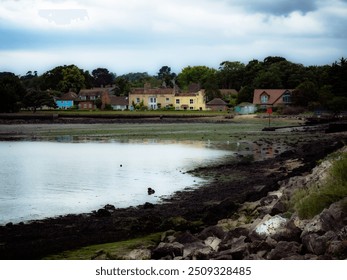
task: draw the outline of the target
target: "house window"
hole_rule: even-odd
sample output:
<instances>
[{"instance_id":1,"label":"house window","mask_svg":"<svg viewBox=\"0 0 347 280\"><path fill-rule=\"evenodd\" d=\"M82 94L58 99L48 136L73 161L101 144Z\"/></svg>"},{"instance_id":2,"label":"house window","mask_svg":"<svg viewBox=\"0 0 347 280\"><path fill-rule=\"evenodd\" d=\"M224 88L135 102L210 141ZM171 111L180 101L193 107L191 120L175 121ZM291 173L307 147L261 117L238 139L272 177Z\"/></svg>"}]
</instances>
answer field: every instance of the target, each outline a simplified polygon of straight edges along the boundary
<instances>
[{"instance_id":1,"label":"house window","mask_svg":"<svg viewBox=\"0 0 347 280\"><path fill-rule=\"evenodd\" d=\"M194 100L192 99L190 99L190 104L194 104Z\"/></svg>"},{"instance_id":2,"label":"house window","mask_svg":"<svg viewBox=\"0 0 347 280\"><path fill-rule=\"evenodd\" d=\"M286 103L291 103L292 102L291 99L291 94L287 92L287 93L284 94L282 98L283 98L283 102Z\"/></svg>"},{"instance_id":3,"label":"house window","mask_svg":"<svg viewBox=\"0 0 347 280\"><path fill-rule=\"evenodd\" d=\"M83 105L84 109L87 109L87 104L85 104Z\"/></svg>"},{"instance_id":4,"label":"house window","mask_svg":"<svg viewBox=\"0 0 347 280\"><path fill-rule=\"evenodd\" d=\"M136 98L136 103L140 103L140 98Z\"/></svg>"},{"instance_id":5,"label":"house window","mask_svg":"<svg viewBox=\"0 0 347 280\"><path fill-rule=\"evenodd\" d=\"M264 95L261 96L261 103L268 103L269 97L269 96L264 94Z\"/></svg>"},{"instance_id":6,"label":"house window","mask_svg":"<svg viewBox=\"0 0 347 280\"><path fill-rule=\"evenodd\" d=\"M81 100L86 100L86 96L81 96Z\"/></svg>"},{"instance_id":7,"label":"house window","mask_svg":"<svg viewBox=\"0 0 347 280\"><path fill-rule=\"evenodd\" d=\"M150 103L156 103L156 98L154 97L150 97Z\"/></svg>"},{"instance_id":8,"label":"house window","mask_svg":"<svg viewBox=\"0 0 347 280\"><path fill-rule=\"evenodd\" d=\"M95 100L96 98L96 96L90 96L90 100Z\"/></svg>"},{"instance_id":9,"label":"house window","mask_svg":"<svg viewBox=\"0 0 347 280\"><path fill-rule=\"evenodd\" d=\"M194 110L194 107L190 107L190 110Z\"/></svg>"},{"instance_id":10,"label":"house window","mask_svg":"<svg viewBox=\"0 0 347 280\"><path fill-rule=\"evenodd\" d=\"M170 102L170 98L166 98L166 102Z\"/></svg>"},{"instance_id":11,"label":"house window","mask_svg":"<svg viewBox=\"0 0 347 280\"><path fill-rule=\"evenodd\" d=\"M176 104L180 104L180 99L176 99Z\"/></svg>"}]
</instances>

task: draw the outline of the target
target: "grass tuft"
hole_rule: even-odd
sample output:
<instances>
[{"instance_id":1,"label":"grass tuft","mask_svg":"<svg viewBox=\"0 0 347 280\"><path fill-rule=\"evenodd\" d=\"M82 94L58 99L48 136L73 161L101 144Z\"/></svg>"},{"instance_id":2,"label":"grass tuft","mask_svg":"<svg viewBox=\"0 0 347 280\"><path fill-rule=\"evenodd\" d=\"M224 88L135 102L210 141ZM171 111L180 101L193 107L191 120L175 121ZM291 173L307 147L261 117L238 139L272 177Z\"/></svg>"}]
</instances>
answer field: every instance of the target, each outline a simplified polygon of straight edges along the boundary
<instances>
[{"instance_id":1,"label":"grass tuft","mask_svg":"<svg viewBox=\"0 0 347 280\"><path fill-rule=\"evenodd\" d=\"M318 214L324 209L328 207L333 203L338 201L347 196L347 153L342 153L339 158L335 160L330 170L329 169L329 174L325 182L320 185L314 185L306 189L299 189L295 191L291 200L294 208L297 212L300 218L304 219L308 219L313 217Z\"/></svg>"}]
</instances>

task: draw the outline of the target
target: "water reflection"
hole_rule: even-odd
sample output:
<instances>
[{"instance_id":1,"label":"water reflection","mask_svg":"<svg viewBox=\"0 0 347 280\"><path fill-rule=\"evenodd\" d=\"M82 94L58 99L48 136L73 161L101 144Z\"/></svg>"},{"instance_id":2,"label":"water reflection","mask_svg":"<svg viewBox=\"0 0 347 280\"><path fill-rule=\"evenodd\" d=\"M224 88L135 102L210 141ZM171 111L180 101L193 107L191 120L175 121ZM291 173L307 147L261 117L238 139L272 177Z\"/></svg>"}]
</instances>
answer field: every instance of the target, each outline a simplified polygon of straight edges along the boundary
<instances>
[{"instance_id":1,"label":"water reflection","mask_svg":"<svg viewBox=\"0 0 347 280\"><path fill-rule=\"evenodd\" d=\"M54 142L0 142L0 208L0 223L16 222L72 213L88 212L99 208L107 204L112 204L118 207L141 204L147 202L156 203L163 197L169 195L176 191L201 184L204 180L188 175L186 171L207 163L220 160L231 153L226 151L205 148L206 143L189 141L184 144L158 143L154 141L119 143L111 139L101 138L96 142L92 142L87 138L64 137L56 138ZM148 187L155 189L155 195L148 196Z\"/></svg>"}]
</instances>

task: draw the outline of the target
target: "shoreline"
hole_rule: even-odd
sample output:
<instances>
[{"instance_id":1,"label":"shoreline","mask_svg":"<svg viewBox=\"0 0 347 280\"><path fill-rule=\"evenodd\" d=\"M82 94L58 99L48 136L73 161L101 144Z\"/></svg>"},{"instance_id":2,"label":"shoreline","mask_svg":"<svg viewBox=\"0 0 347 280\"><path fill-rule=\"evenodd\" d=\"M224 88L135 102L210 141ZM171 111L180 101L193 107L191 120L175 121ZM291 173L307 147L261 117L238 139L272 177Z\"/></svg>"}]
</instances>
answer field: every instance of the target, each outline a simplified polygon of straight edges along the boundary
<instances>
[{"instance_id":1,"label":"shoreline","mask_svg":"<svg viewBox=\"0 0 347 280\"><path fill-rule=\"evenodd\" d=\"M323 159L325 156L343 146L347 139L347 134L342 133L338 134L332 134L323 139L316 138L314 143L305 141L299 142L290 149L274 158L255 162L243 161L202 168L192 171L192 173L213 178L210 183L197 189L178 192L162 203L156 205L148 203L134 207L117 209L110 205L91 213L72 215L35 221L28 224L23 223L0 226L0 259L39 259L52 254L89 245L125 240L157 232L171 230L188 230L193 233L215 224L220 220L228 217L236 211L239 205L247 201L254 201L266 196L269 191L273 191L279 188L278 182L294 176L307 173L315 167L317 161ZM295 159L301 163L292 166L285 164ZM238 174L232 179L228 174ZM253 176L249 176L251 170Z\"/></svg>"}]
</instances>

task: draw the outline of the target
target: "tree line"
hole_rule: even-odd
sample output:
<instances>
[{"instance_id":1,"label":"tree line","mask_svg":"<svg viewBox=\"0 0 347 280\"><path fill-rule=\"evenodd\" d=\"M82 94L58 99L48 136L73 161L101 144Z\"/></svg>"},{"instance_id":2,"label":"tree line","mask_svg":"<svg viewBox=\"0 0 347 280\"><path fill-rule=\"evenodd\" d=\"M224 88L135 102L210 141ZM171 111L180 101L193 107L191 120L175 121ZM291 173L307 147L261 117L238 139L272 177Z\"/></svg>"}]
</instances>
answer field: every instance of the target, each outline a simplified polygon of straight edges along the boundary
<instances>
[{"instance_id":1,"label":"tree line","mask_svg":"<svg viewBox=\"0 0 347 280\"><path fill-rule=\"evenodd\" d=\"M186 91L191 84L196 84L205 89L207 101L217 97L225 99L232 106L242 102L252 102L254 89L258 88L265 89L293 89L293 106L301 106L312 110L322 108L337 111L345 110L347 106L347 61L344 57L330 65L316 66L305 66L301 64L291 62L280 56L270 56L261 61L254 59L245 64L238 61L225 61L220 64L218 69L205 66L188 66L184 68L177 74L171 71L169 66L162 66L156 75L150 75L146 72L140 73L130 73L118 76L105 68L97 68L91 72L81 69L75 65L58 66L40 75L35 71L28 71L23 77L9 72L0 72L0 112L16 112L23 108L38 108L44 105L54 107L55 105L53 97L59 97L70 90L77 93L82 89L112 85L114 94L120 96L127 96L132 88L141 87L148 83L153 87L178 87ZM235 89L239 94L222 95L220 89Z\"/></svg>"}]
</instances>

